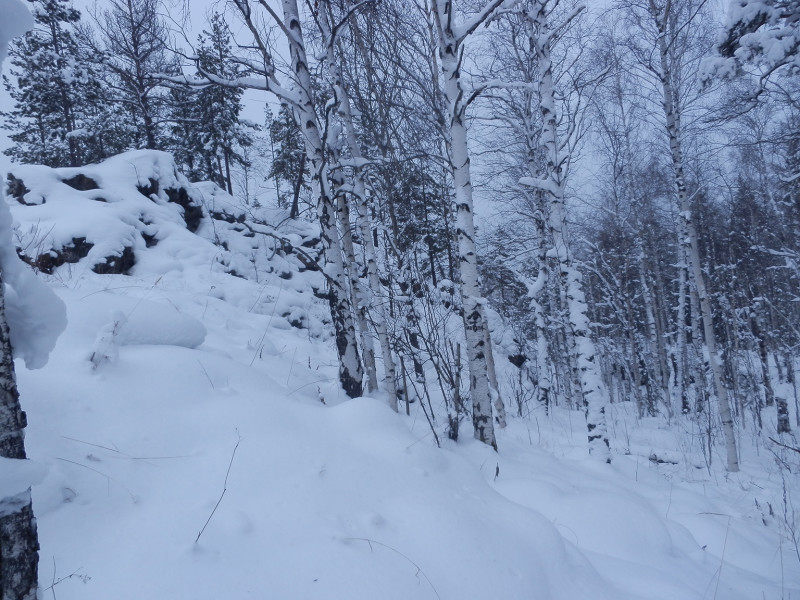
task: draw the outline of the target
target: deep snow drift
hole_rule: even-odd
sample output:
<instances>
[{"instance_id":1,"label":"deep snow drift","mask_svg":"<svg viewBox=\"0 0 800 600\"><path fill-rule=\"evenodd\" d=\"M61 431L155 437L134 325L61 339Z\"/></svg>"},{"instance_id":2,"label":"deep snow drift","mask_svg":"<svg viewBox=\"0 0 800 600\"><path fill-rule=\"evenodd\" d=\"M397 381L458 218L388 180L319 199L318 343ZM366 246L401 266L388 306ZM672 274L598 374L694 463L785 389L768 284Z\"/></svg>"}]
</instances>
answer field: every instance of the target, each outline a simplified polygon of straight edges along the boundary
<instances>
[{"instance_id":1,"label":"deep snow drift","mask_svg":"<svg viewBox=\"0 0 800 600\"><path fill-rule=\"evenodd\" d=\"M29 418L27 448L42 481L32 489L41 542L40 577L46 598L91 600L159 598L394 599L518 598L547 600L708 599L728 600L800 598L800 564L788 525L799 524L790 504L800 493L797 477L779 469L770 452L744 438L743 472L727 476L719 459L706 466L689 424L637 419L631 406L613 405L609 416L614 442L613 465L598 464L587 457L582 413L537 410L498 433L499 453L467 438L436 449L426 420L415 403L409 416L393 414L379 398L348 399L338 390L334 349L326 327L326 306L314 293L322 278L286 249L288 244L314 250L314 228L296 224L278 227L282 240L250 231L233 199L211 185L192 186L177 174L167 155L140 151L80 171L97 186L83 191L64 183L79 172L28 167L13 170L28 191L8 200L17 224L15 241L32 263L53 249L52 259L79 240L82 249L43 277L67 305L68 325L44 370L28 371L18 364L19 387ZM95 272L130 247L123 274ZM246 217L276 223L282 215L263 211ZM196 234L188 230L187 206L196 207ZM184 190L184 203L171 202L166 190Z\"/></svg>"}]
</instances>

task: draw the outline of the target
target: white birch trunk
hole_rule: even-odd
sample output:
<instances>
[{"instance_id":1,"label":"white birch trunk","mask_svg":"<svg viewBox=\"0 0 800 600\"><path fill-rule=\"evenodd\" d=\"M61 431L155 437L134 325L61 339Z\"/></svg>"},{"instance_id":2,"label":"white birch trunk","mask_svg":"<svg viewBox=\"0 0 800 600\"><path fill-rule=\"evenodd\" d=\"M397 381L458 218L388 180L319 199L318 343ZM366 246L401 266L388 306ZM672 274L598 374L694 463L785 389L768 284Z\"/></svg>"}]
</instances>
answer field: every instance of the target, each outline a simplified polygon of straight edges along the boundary
<instances>
[{"instance_id":1,"label":"white birch trunk","mask_svg":"<svg viewBox=\"0 0 800 600\"><path fill-rule=\"evenodd\" d=\"M31 502L31 491L29 487L12 496L0 498L0 598L5 599L35 600L37 596L38 576L38 541L36 525ZM0 458L25 460L26 456L24 445L24 430L27 424L25 415L20 406L8 326L5 314L5 299L4 284L0 279ZM0 193L0 202L5 200Z\"/></svg>"},{"instance_id":2,"label":"white birch trunk","mask_svg":"<svg viewBox=\"0 0 800 600\"><path fill-rule=\"evenodd\" d=\"M543 205L544 195L541 191L535 191L535 218L537 237L537 253L538 269L537 278L528 292L531 299L531 308L534 313L534 321L536 330L537 379L538 401L544 405L548 415L552 398L550 339L544 307L541 299L546 299L550 275L547 254L547 225L546 220L547 208ZM535 165L529 164L531 177L537 176ZM533 148L535 143L531 142L528 147Z\"/></svg>"},{"instance_id":3,"label":"white birch trunk","mask_svg":"<svg viewBox=\"0 0 800 600\"><path fill-rule=\"evenodd\" d=\"M449 150L449 160L455 188L456 226L459 257L460 281L472 404L472 413L475 438L497 449L491 408L493 397L489 382L487 349L488 327L478 274L469 154L464 116L465 106L460 71L460 62L463 50L462 39L455 34L453 20L454 7L451 0L433 0L433 10L437 26L439 55L444 82L449 121L446 125Z\"/></svg>"},{"instance_id":4,"label":"white birch trunk","mask_svg":"<svg viewBox=\"0 0 800 600\"><path fill-rule=\"evenodd\" d=\"M533 30L531 38L538 61L539 77L537 84L543 121L541 139L547 162L546 169L539 180L548 201L548 226L553 245L552 252L557 259L560 271L560 280L565 300L572 342L573 357L587 421L589 452L595 457L606 462L611 462L610 449L606 423L606 406L608 402L608 394L603 383L590 330L580 272L573 265L568 245L567 222L564 204L567 156L562 156L558 130L550 48L550 37L552 33L547 22L548 0L541 0L534 3L534 10L528 14Z\"/></svg>"},{"instance_id":5,"label":"white birch trunk","mask_svg":"<svg viewBox=\"0 0 800 600\"><path fill-rule=\"evenodd\" d=\"M372 235L372 227L369 216L367 192L361 165L363 156L353 120L349 96L342 75L342 70L337 60L328 10L324 8L320 12L319 22L324 38L328 39L327 48L328 67L332 77L338 115L343 123L350 155L356 164L353 185L357 211L357 222L360 232L365 259L370 297L359 300L371 307L375 315L373 320L381 349L384 366L383 384L389 399L390 406L397 412L397 376L388 329L384 295L378 272L378 264L376 251Z\"/></svg>"},{"instance_id":6,"label":"white birch trunk","mask_svg":"<svg viewBox=\"0 0 800 600\"><path fill-rule=\"evenodd\" d=\"M35 600L40 597L38 586L39 547L37 529L32 507L30 487L7 497L0 496L0 598L10 600ZM26 416L20 405L8 323L6 318L5 287L3 279L12 268L7 257L0 276L0 458L22 460L26 458L24 443L24 430L27 425ZM0 70L6 55L6 46L11 37L22 34L33 26L29 13L22 5L5 2L3 18L12 19L0 33ZM2 220L10 227L11 222L10 215L6 214ZM4 192L0 189L0 202L5 202ZM7 234L10 242L10 232L3 232L3 238ZM28 19L22 18L23 13Z\"/></svg>"},{"instance_id":7,"label":"white birch trunk","mask_svg":"<svg viewBox=\"0 0 800 600\"><path fill-rule=\"evenodd\" d=\"M653 0L649 0L650 11L658 30L658 50L660 55L662 98L673 168L673 174L678 196L679 218L686 234L686 239L682 240L688 259L700 309L703 330L710 368L713 380L713 387L721 417L726 448L727 466L729 472L739 472L739 462L732 415L728 396L722 378L722 369L716 345L716 338L713 328L712 312L699 253L698 236L692 216L690 199L687 192L683 168L683 161L680 137L681 133L679 112L675 102L676 92L672 84L672 74L669 61L669 43L667 39L668 8L663 11L656 6Z\"/></svg>"},{"instance_id":8,"label":"white birch trunk","mask_svg":"<svg viewBox=\"0 0 800 600\"><path fill-rule=\"evenodd\" d=\"M373 392L378 389L376 363L374 346L369 327L367 311L368 299L362 288L359 270L359 262L356 257L352 232L350 210L346 195L342 189L343 181L337 181L335 176L333 184L335 190L338 222L341 233L341 240L343 255L346 260L346 271L349 281L349 298L356 321L359 338L361 342L362 357L368 392Z\"/></svg>"},{"instance_id":9,"label":"white birch trunk","mask_svg":"<svg viewBox=\"0 0 800 600\"><path fill-rule=\"evenodd\" d=\"M293 107L295 118L304 136L306 153L314 172L313 184L318 198L317 210L326 262L325 271L332 282L329 286L329 302L334 325L336 346L339 357L339 378L346 393L352 398L362 395L362 367L359 356L352 310L347 295L347 284L338 230L336 226L335 213L325 157L324 143L317 125L316 115L311 97L312 83L303 38L298 8L296 0L282 0L285 27L290 50L292 71L297 82L295 92L297 100Z\"/></svg>"},{"instance_id":10,"label":"white birch trunk","mask_svg":"<svg viewBox=\"0 0 800 600\"><path fill-rule=\"evenodd\" d=\"M678 248L678 289L677 312L677 331L675 352L677 356L675 360L675 381L681 405L681 413L688 414L693 408L689 402L687 381L688 373L688 352L686 328L687 276L687 269L683 245L679 243ZM679 236L683 236L682 227L679 223Z\"/></svg>"}]
</instances>

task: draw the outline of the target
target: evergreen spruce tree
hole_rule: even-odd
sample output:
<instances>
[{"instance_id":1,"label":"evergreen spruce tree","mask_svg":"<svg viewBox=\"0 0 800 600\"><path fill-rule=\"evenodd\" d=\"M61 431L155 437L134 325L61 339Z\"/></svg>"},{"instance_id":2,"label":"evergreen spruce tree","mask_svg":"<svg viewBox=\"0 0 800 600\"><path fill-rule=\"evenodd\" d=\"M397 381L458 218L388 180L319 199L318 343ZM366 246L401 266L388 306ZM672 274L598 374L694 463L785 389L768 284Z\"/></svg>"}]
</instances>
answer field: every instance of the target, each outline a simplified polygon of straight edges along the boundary
<instances>
[{"instance_id":1,"label":"evergreen spruce tree","mask_svg":"<svg viewBox=\"0 0 800 600\"><path fill-rule=\"evenodd\" d=\"M192 160L193 166L204 173L203 179L210 179L233 194L232 169L235 164L244 165L248 163L240 150L254 143L248 131L256 126L240 119L243 89L216 85L210 85L197 92L194 109L196 132L189 135L189 146L196 146L197 156ZM241 69L233 60L229 33L222 17L218 12L210 18L210 31L206 30L199 37L197 65L201 75L208 74L227 80L235 80L240 74Z\"/></svg>"},{"instance_id":2,"label":"evergreen spruce tree","mask_svg":"<svg viewBox=\"0 0 800 600\"><path fill-rule=\"evenodd\" d=\"M74 28L80 19L80 13L69 5L69 0L31 0L32 10L36 22L35 28L10 47L11 73L17 84L5 78L4 83L15 103L13 110L2 115L5 121L3 127L11 132L10 137L14 144L5 153L20 162L43 164L54 167L77 166L97 158L96 140L92 136L92 115L98 113L99 92L100 87L91 69L80 59L81 55Z\"/></svg>"},{"instance_id":3,"label":"evergreen spruce tree","mask_svg":"<svg viewBox=\"0 0 800 600\"><path fill-rule=\"evenodd\" d=\"M169 92L169 111L170 129L166 147L173 155L182 172L192 181L200 181L209 179L204 168L202 159L201 123L198 107L200 90L191 87L181 86L175 86Z\"/></svg>"},{"instance_id":4,"label":"evergreen spruce tree","mask_svg":"<svg viewBox=\"0 0 800 600\"><path fill-rule=\"evenodd\" d=\"M269 127L269 132L273 150L273 161L267 176L275 179L278 192L278 201L281 206L288 204L289 195L282 193L280 182L286 182L291 195L291 215L293 219L299 215L299 198L307 175L305 149L301 131L297 126L289 106L283 103L277 117L273 119Z\"/></svg>"}]
</instances>

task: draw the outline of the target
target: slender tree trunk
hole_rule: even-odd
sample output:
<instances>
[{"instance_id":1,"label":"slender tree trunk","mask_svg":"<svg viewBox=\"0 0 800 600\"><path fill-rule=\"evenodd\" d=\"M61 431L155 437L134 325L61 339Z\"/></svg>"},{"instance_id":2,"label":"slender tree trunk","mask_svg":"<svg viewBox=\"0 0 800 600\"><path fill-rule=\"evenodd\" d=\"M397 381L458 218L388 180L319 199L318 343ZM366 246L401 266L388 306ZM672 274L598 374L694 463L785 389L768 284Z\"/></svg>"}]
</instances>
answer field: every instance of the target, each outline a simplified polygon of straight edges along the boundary
<instances>
[{"instance_id":1,"label":"slender tree trunk","mask_svg":"<svg viewBox=\"0 0 800 600\"><path fill-rule=\"evenodd\" d=\"M551 344L551 333L548 329L545 306L550 275L547 256L548 250L547 240L546 209L544 205L544 194L537 190L534 195L536 204L535 225L537 234L536 239L536 254L538 270L536 279L528 292L531 302L536 330L536 359L538 400L549 414L550 404L553 399L551 375L552 365L550 350ZM535 176L536 172L532 171L530 176ZM534 148L534 143L530 143L530 147ZM535 165L528 165L533 169Z\"/></svg>"},{"instance_id":2,"label":"slender tree trunk","mask_svg":"<svg viewBox=\"0 0 800 600\"><path fill-rule=\"evenodd\" d=\"M369 214L368 197L361 166L356 164L353 187L357 210L357 223L360 230L362 244L365 257L368 287L371 297L364 300L365 305L370 305L375 315L373 320L377 332L384 365L384 388L388 395L390 406L397 412L396 369L387 324L383 290L378 273L378 263ZM331 41L327 44L328 67L332 76L335 96L338 103L338 113L344 125L347 143L352 158L357 164L363 160L363 156L353 120L349 96L342 75L342 71L336 56L328 10L322 9L319 20L323 36Z\"/></svg>"},{"instance_id":3,"label":"slender tree trunk","mask_svg":"<svg viewBox=\"0 0 800 600\"><path fill-rule=\"evenodd\" d=\"M351 306L348 297L342 250L335 218L335 209L328 176L329 170L325 157L325 149L316 120L316 114L311 96L312 84L303 39L298 8L296 0L282 0L284 20L290 52L292 68L297 84L294 91L299 99L293 109L294 115L304 137L306 154L313 169L313 183L318 200L317 211L326 263L326 271L331 281L328 292L339 360L339 379L346 393L352 398L363 394L362 382L363 376Z\"/></svg>"},{"instance_id":4,"label":"slender tree trunk","mask_svg":"<svg viewBox=\"0 0 800 600\"><path fill-rule=\"evenodd\" d=\"M369 301L364 292L360 276L360 263L355 253L352 231L350 209L346 195L342 188L344 182L337 179L338 175L333 177L336 190L336 202L340 236L347 274L349 279L349 296L356 322L359 338L361 342L362 360L367 382L367 388L370 393L378 390L377 380L375 351L368 320L367 309Z\"/></svg>"},{"instance_id":5,"label":"slender tree trunk","mask_svg":"<svg viewBox=\"0 0 800 600\"><path fill-rule=\"evenodd\" d=\"M300 163L297 178L294 185L293 192L292 202L290 210L290 218L295 219L299 217L299 200L306 169L307 155L300 156ZM276 175L276 188L278 184L278 179Z\"/></svg>"},{"instance_id":6,"label":"slender tree trunk","mask_svg":"<svg viewBox=\"0 0 800 600\"><path fill-rule=\"evenodd\" d=\"M733 419L727 393L722 378L722 368L717 350L716 339L713 327L712 311L699 253L698 235L692 215L690 198L687 192L683 167L683 159L680 138L680 115L676 102L676 92L672 83L672 73L669 62L670 52L667 36L667 24L670 14L664 14L655 6L654 1L650 0L650 10L659 32L658 43L661 70L662 98L673 168L674 181L678 196L679 218L687 235L683 242L688 258L701 315L704 336L713 383L722 422L727 454L727 469L731 472L739 472L739 462L734 430Z\"/></svg>"},{"instance_id":7,"label":"slender tree trunk","mask_svg":"<svg viewBox=\"0 0 800 600\"><path fill-rule=\"evenodd\" d=\"M656 377L662 400L667 410L668 417L671 419L674 413L669 391L669 380L667 364L667 355L663 337L660 333L655 315L654 305L650 286L648 282L644 248L641 239L637 237L637 265L646 317L649 337L652 345L656 350Z\"/></svg>"},{"instance_id":8,"label":"slender tree trunk","mask_svg":"<svg viewBox=\"0 0 800 600\"><path fill-rule=\"evenodd\" d=\"M36 600L38 581L38 540L35 520L32 509L30 488L9 497L0 497L0 600ZM26 417L20 405L8 328L5 313L5 300L2 280L0 283L0 458L25 460L24 435Z\"/></svg>"},{"instance_id":9,"label":"slender tree trunk","mask_svg":"<svg viewBox=\"0 0 800 600\"><path fill-rule=\"evenodd\" d=\"M464 116L465 106L460 71L463 39L456 37L453 27L453 4L448 0L434 0L434 11L438 32L439 57L445 86L445 93L449 109L447 129L450 168L454 180L456 212L456 232L458 244L461 292L472 405L472 413L475 438L497 449L492 414L493 395L489 383L487 347L488 327L478 274L469 154Z\"/></svg>"},{"instance_id":10,"label":"slender tree trunk","mask_svg":"<svg viewBox=\"0 0 800 600\"><path fill-rule=\"evenodd\" d=\"M572 359L575 369L587 420L589 451L593 456L610 463L611 459L605 412L608 401L608 394L603 383L590 330L580 272L574 267L568 246L567 223L564 203L567 156L561 156L562 146L559 139L550 46L552 35L547 19L548 0L540 0L534 3L534 11L528 14L532 27L531 42L537 58L539 73L537 84L542 118L541 144L546 156L546 166L542 178L531 178L530 183L539 187L546 195L548 203L548 227L553 246L552 251L558 261L559 277L564 298L571 339Z\"/></svg>"}]
</instances>

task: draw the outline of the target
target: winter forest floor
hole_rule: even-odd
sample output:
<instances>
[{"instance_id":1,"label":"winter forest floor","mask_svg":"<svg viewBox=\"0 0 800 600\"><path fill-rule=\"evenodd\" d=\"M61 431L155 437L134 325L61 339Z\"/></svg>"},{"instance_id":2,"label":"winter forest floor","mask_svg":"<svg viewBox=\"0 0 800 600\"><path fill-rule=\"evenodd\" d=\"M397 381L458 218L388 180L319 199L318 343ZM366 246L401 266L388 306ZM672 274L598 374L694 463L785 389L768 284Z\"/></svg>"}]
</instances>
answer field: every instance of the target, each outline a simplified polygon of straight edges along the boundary
<instances>
[{"instance_id":1,"label":"winter forest floor","mask_svg":"<svg viewBox=\"0 0 800 600\"><path fill-rule=\"evenodd\" d=\"M26 208L10 199L23 236L34 226L47 233L49 218L74 230L49 230L65 239L87 237L99 249L129 234L96 220L116 209L115 218L130 227L146 226L159 243L149 248L137 240L137 262L129 275L98 275L85 260L57 267L47 281L67 305L68 326L44 370L29 371L18 363L19 390L29 421L26 442L29 458L47 468L33 495L41 544L40 578L44 598L93 600L159 598L387 599L739 600L800 599L800 455L742 431L742 472L726 474L719 443L708 457L694 420L639 417L627 402L610 407L613 464L599 464L588 457L582 412L529 406L528 417L511 417L507 429L498 432L499 452L472 440L467 429L456 444L440 434L443 447L438 449L418 402L410 405L410 416L394 414L380 398L349 399L338 389L334 346L323 325L325 305L310 292L314 274L287 268L277 255L253 262L254 278L234 277L232 263L211 240L226 239L229 253L252 238L234 236L229 224L205 218L195 236L182 228L180 213L161 206L147 218L124 186L128 172L113 171L96 178L119 181L118 197L84 201L44 171L37 175L44 203ZM139 182L147 181L146 169L137 163ZM73 221L58 213L62 201Z\"/></svg>"}]
</instances>

